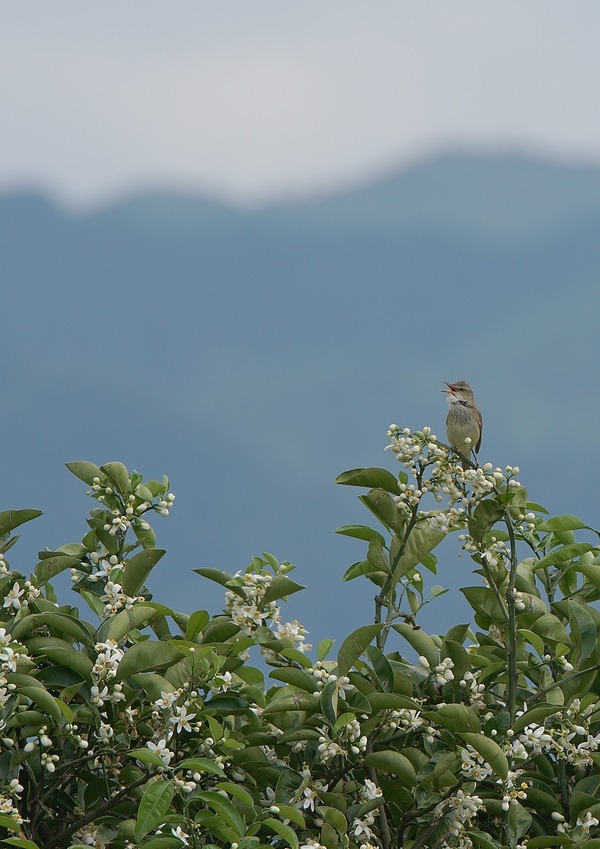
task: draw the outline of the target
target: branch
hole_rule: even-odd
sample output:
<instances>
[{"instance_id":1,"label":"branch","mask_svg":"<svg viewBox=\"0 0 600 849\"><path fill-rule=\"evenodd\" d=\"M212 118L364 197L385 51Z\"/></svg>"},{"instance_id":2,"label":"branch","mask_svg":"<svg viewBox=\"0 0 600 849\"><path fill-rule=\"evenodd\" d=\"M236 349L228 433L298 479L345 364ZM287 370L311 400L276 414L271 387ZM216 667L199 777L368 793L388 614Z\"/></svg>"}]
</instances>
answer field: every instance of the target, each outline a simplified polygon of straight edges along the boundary
<instances>
[{"instance_id":1,"label":"branch","mask_svg":"<svg viewBox=\"0 0 600 849\"><path fill-rule=\"evenodd\" d=\"M508 610L508 694L507 705L511 726L514 721L516 712L518 675L517 662L517 629L516 616L515 593L517 562L516 540L513 522L508 508L504 508L504 517L510 541L510 572L509 583L506 593L506 598Z\"/></svg>"},{"instance_id":2,"label":"branch","mask_svg":"<svg viewBox=\"0 0 600 849\"><path fill-rule=\"evenodd\" d=\"M378 808L379 814L380 836L383 849L391 849L391 835L385 809L385 803L382 796L382 800ZM367 767L366 771L369 778L374 784L378 786L376 770L372 767ZM369 754L373 752L373 744L370 737L367 742L366 753Z\"/></svg>"},{"instance_id":3,"label":"branch","mask_svg":"<svg viewBox=\"0 0 600 849\"><path fill-rule=\"evenodd\" d=\"M148 781L152 776L144 775L142 778L117 793L107 801L91 812L82 817L69 826L53 838L45 843L44 849L61 849L68 844L65 842L79 829L91 823L127 796L130 792Z\"/></svg>"}]
</instances>

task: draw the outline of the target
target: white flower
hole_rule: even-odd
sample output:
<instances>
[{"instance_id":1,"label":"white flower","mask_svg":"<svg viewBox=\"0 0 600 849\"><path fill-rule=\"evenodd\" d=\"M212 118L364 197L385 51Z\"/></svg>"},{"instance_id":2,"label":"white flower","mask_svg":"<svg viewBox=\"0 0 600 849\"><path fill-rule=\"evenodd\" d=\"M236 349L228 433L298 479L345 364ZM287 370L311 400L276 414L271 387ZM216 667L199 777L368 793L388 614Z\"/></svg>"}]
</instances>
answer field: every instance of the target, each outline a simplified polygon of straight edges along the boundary
<instances>
[{"instance_id":1,"label":"white flower","mask_svg":"<svg viewBox=\"0 0 600 849\"><path fill-rule=\"evenodd\" d=\"M159 755L165 766L168 766L174 754L166 745L166 741L163 737L156 745L149 740L146 745L149 750Z\"/></svg>"},{"instance_id":2,"label":"white flower","mask_svg":"<svg viewBox=\"0 0 600 849\"><path fill-rule=\"evenodd\" d=\"M21 607L21 598L26 590L20 588L19 582L15 582L12 589L6 595L3 605L4 608L14 607L18 611Z\"/></svg>"},{"instance_id":3,"label":"white flower","mask_svg":"<svg viewBox=\"0 0 600 849\"><path fill-rule=\"evenodd\" d=\"M588 832L591 828L596 826L599 824L599 820L595 817L588 811L585 815L583 819L579 818L578 817L576 825L583 828L584 832Z\"/></svg>"},{"instance_id":4,"label":"white flower","mask_svg":"<svg viewBox=\"0 0 600 849\"><path fill-rule=\"evenodd\" d=\"M361 800L368 801L382 796L382 791L375 783L368 779L364 779L363 787L359 789Z\"/></svg>"},{"instance_id":5,"label":"white flower","mask_svg":"<svg viewBox=\"0 0 600 849\"><path fill-rule=\"evenodd\" d=\"M215 676L214 682L217 686L212 688L218 692L226 692L234 683L230 671L225 672Z\"/></svg>"},{"instance_id":6,"label":"white flower","mask_svg":"<svg viewBox=\"0 0 600 849\"><path fill-rule=\"evenodd\" d=\"M189 836L186 832L182 830L181 826L177 826L176 828L171 828L172 835L182 841L182 845L189 846Z\"/></svg>"},{"instance_id":7,"label":"white flower","mask_svg":"<svg viewBox=\"0 0 600 849\"><path fill-rule=\"evenodd\" d=\"M177 693L161 691L161 697L154 702L155 707L165 710L170 709L177 700Z\"/></svg>"},{"instance_id":8,"label":"white flower","mask_svg":"<svg viewBox=\"0 0 600 849\"><path fill-rule=\"evenodd\" d=\"M196 714L187 714L187 706L175 708L175 715L170 718L170 722L176 725L177 731L180 733L183 729L188 733L192 731L189 721L195 718Z\"/></svg>"},{"instance_id":9,"label":"white flower","mask_svg":"<svg viewBox=\"0 0 600 849\"><path fill-rule=\"evenodd\" d=\"M374 817L370 814L369 814L362 818L354 818L352 826L354 836L363 842L366 841L370 841L373 836L373 833L370 827L374 822Z\"/></svg>"},{"instance_id":10,"label":"white flower","mask_svg":"<svg viewBox=\"0 0 600 849\"><path fill-rule=\"evenodd\" d=\"M296 804L297 807L314 812L316 803L318 800L318 795L316 791L310 787L305 787L301 798Z\"/></svg>"},{"instance_id":11,"label":"white flower","mask_svg":"<svg viewBox=\"0 0 600 849\"><path fill-rule=\"evenodd\" d=\"M0 660L3 670L15 672L17 668L17 656L14 650L8 646L5 646L0 653Z\"/></svg>"},{"instance_id":12,"label":"white flower","mask_svg":"<svg viewBox=\"0 0 600 849\"><path fill-rule=\"evenodd\" d=\"M101 721L99 729L95 734L95 735L103 744L107 745L110 741L114 734L114 730L111 725L110 725Z\"/></svg>"}]
</instances>

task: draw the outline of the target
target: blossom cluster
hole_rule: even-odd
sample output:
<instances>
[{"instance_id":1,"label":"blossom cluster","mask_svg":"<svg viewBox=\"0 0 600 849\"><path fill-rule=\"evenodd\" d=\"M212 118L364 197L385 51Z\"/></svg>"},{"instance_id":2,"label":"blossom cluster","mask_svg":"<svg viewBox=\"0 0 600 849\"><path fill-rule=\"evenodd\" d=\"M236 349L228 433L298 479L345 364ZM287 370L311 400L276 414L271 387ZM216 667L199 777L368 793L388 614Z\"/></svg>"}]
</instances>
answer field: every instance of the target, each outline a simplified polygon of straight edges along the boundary
<instances>
[{"instance_id":1,"label":"blossom cluster","mask_svg":"<svg viewBox=\"0 0 600 849\"><path fill-rule=\"evenodd\" d=\"M229 583L232 588L225 592L225 608L234 623L238 625L242 633L251 636L255 634L258 628L269 623L276 639L288 639L295 648L304 653L313 647L305 641L308 631L296 620L289 622L282 622L281 610L276 601L265 601L265 597L277 574L284 574L294 567L284 561L276 570L274 575L265 569L249 567L245 572L237 571ZM261 647L261 653L269 660L277 660L277 653L265 647Z\"/></svg>"},{"instance_id":2,"label":"blossom cluster","mask_svg":"<svg viewBox=\"0 0 600 849\"><path fill-rule=\"evenodd\" d=\"M465 527L467 514L473 510L477 503L501 486L521 487L515 476L519 471L518 467L508 466L503 470L488 463L482 466L471 467L462 461L426 427L418 432L392 424L387 431L390 441L386 448L391 451L416 482L408 484L407 474L403 473L406 481L399 484L400 494L394 497L399 509L409 512L421 504L423 497L429 493L437 502L447 501L445 510L420 511L420 518L429 519L431 526L446 533L456 528Z\"/></svg>"},{"instance_id":3,"label":"blossom cluster","mask_svg":"<svg viewBox=\"0 0 600 849\"><path fill-rule=\"evenodd\" d=\"M523 760L545 753L551 753L556 757L570 764L581 767L594 764L592 754L600 750L600 730L592 730L592 716L597 709L596 701L583 707L580 699L574 699L569 706L559 710L542 725L535 722L529 723L519 734L509 733L511 755L517 759ZM528 715L523 711L519 711L516 716ZM597 720L593 721L597 729Z\"/></svg>"},{"instance_id":4,"label":"blossom cluster","mask_svg":"<svg viewBox=\"0 0 600 849\"><path fill-rule=\"evenodd\" d=\"M436 818L444 817L448 827L448 837L452 840L452 844L445 840L439 845L445 849L451 845L460 849L470 849L472 842L465 833L465 829L473 824L473 822L479 811L485 810L484 802L478 795L465 793L462 789L458 789L455 794L440 802L435 809Z\"/></svg>"},{"instance_id":5,"label":"blossom cluster","mask_svg":"<svg viewBox=\"0 0 600 849\"><path fill-rule=\"evenodd\" d=\"M16 689L16 685L10 682L7 675L18 671L19 663L29 664L31 661L24 647L14 640L11 634L4 627L0 627L0 709L3 713ZM21 760L15 760L15 764L10 769L4 780L0 793L0 813L10 816L17 826L24 822L18 810L17 803L24 789L19 780L21 765ZM11 749L14 745L11 738L6 737L2 739L3 748ZM5 733L7 727L5 718L0 718L0 733Z\"/></svg>"}]
</instances>

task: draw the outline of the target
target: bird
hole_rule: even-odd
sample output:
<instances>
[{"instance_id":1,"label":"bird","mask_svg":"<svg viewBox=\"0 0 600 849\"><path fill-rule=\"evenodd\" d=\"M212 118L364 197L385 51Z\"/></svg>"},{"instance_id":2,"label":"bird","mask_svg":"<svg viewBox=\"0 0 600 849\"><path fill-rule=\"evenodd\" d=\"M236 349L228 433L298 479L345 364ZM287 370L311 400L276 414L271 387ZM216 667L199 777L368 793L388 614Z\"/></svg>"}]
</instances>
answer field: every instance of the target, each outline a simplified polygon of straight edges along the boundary
<instances>
[{"instance_id":1,"label":"bird","mask_svg":"<svg viewBox=\"0 0 600 849\"><path fill-rule=\"evenodd\" d=\"M447 393L448 398L449 410L446 421L447 438L451 448L470 461L472 450L475 455L479 452L482 436L482 415L475 402L473 390L467 381L461 380L453 383L444 382L448 389L440 391Z\"/></svg>"}]
</instances>

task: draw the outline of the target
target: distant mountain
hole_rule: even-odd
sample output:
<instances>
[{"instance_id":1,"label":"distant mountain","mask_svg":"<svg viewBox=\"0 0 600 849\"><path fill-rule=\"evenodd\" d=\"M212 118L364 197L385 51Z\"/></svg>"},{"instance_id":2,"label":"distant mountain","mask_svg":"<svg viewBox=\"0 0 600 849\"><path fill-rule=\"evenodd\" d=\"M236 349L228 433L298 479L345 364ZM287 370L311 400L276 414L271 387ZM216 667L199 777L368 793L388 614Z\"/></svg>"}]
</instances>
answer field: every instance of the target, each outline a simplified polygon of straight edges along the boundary
<instances>
[{"instance_id":1,"label":"distant mountain","mask_svg":"<svg viewBox=\"0 0 600 849\"><path fill-rule=\"evenodd\" d=\"M441 380L470 379L485 417L482 460L519 465L533 498L556 512L581 512L588 523L600 525L595 493L600 454L596 433L600 412L598 333L600 265L600 169L540 161L522 156L448 155L338 193L243 211L209 198L149 191L84 215L70 214L33 192L0 196L0 267L3 281L1 498L3 507L40 507L46 515L24 531L12 561L27 569L41 545L57 546L82 536L88 502L61 464L72 459L120 460L152 477L169 473L177 499L172 516L156 528L167 551L155 583L161 598L179 609L220 606L222 593L190 572L199 565L243 570L252 555L265 549L299 564L295 577L310 588L291 600L289 615L307 623L314 641L371 621L371 594L366 584L339 584L346 567L363 556L362 543L334 536L335 526L369 519L352 492L332 485L337 472L364 464L395 466L383 449L389 422L418 427L428 423L442 436L445 411ZM436 583L454 587L474 582L467 559L457 560L453 541L442 556ZM466 606L433 602L424 619L426 627L443 630Z\"/></svg>"},{"instance_id":2,"label":"distant mountain","mask_svg":"<svg viewBox=\"0 0 600 849\"><path fill-rule=\"evenodd\" d=\"M409 231L438 229L485 240L523 240L566 226L590 215L600 215L600 168L587 165L557 163L523 155L486 155L448 154L330 194L243 211L210 199L189 195L162 193L139 195L108 206L95 216L142 228L186 231L249 226L258 226L302 232L352 232L395 233L399 230Z\"/></svg>"}]
</instances>

